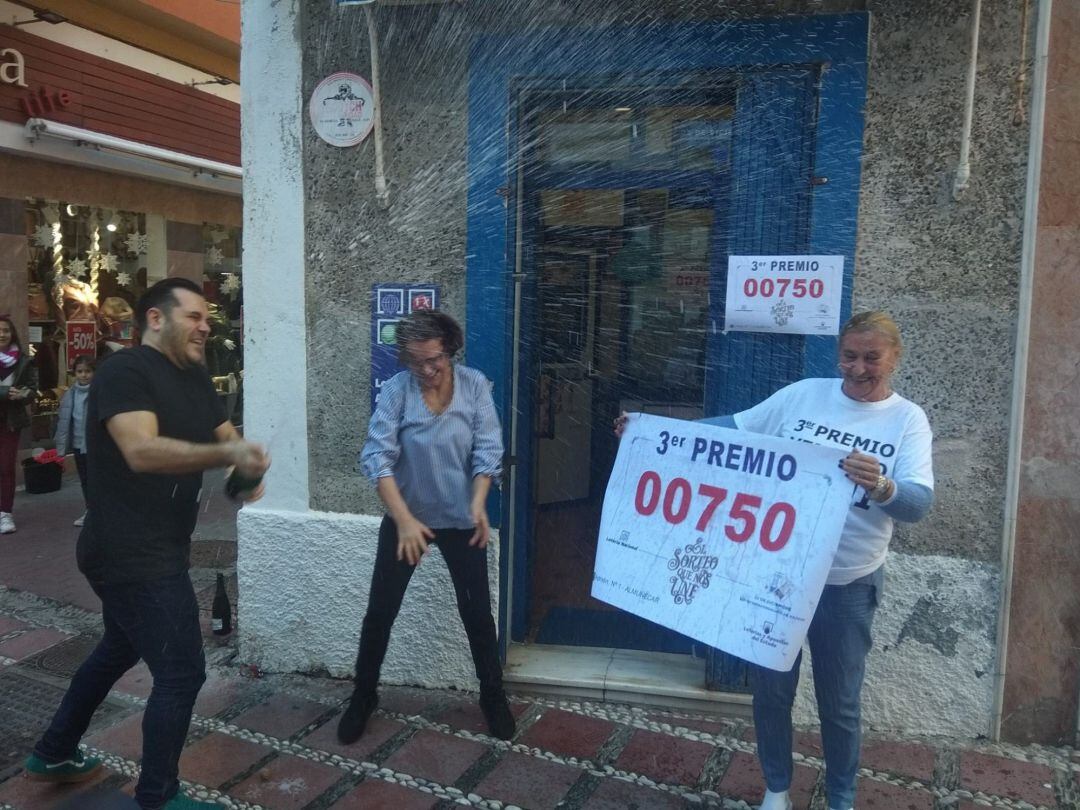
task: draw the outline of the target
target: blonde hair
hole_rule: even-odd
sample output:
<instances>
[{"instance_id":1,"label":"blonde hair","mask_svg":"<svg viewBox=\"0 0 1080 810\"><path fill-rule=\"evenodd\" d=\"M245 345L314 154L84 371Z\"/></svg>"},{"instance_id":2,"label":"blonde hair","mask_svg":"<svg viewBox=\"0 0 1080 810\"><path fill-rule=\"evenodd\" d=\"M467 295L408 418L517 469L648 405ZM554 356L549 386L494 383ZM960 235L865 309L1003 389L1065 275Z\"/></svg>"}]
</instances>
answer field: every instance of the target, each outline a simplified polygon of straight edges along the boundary
<instances>
[{"instance_id":1,"label":"blonde hair","mask_svg":"<svg viewBox=\"0 0 1080 810\"><path fill-rule=\"evenodd\" d=\"M841 328L839 336L841 340L849 333L859 333L873 331L878 333L887 339L895 350L897 359L901 356L903 347L899 328L891 316L883 311L867 311L852 316Z\"/></svg>"}]
</instances>

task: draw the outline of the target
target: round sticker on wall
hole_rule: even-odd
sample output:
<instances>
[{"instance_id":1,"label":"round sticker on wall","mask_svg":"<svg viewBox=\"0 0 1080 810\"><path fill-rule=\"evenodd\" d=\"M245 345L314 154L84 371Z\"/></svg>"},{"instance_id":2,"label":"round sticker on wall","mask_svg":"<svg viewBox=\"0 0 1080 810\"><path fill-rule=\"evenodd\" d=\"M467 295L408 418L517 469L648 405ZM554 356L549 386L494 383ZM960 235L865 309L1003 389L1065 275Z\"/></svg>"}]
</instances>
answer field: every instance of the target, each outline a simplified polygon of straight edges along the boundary
<instances>
[{"instance_id":1,"label":"round sticker on wall","mask_svg":"<svg viewBox=\"0 0 1080 810\"><path fill-rule=\"evenodd\" d=\"M372 129L374 106L372 90L368 82L359 75L347 72L338 72L325 78L315 87L309 102L309 112L312 124L317 134L326 142L334 146L345 147L357 145L365 139Z\"/></svg>"}]
</instances>

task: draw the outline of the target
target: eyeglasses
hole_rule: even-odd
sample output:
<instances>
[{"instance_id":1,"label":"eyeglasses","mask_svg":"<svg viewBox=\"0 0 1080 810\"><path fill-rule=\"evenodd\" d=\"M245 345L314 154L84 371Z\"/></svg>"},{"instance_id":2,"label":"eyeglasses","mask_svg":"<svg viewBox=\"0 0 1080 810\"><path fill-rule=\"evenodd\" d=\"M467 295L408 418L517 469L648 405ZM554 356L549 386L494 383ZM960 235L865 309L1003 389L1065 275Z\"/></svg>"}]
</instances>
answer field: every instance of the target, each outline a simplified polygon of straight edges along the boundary
<instances>
[{"instance_id":1,"label":"eyeglasses","mask_svg":"<svg viewBox=\"0 0 1080 810\"><path fill-rule=\"evenodd\" d=\"M422 370L438 368L451 356L445 352L437 353L439 354L424 358L419 358L409 355L406 356L406 365L411 369L418 370Z\"/></svg>"}]
</instances>

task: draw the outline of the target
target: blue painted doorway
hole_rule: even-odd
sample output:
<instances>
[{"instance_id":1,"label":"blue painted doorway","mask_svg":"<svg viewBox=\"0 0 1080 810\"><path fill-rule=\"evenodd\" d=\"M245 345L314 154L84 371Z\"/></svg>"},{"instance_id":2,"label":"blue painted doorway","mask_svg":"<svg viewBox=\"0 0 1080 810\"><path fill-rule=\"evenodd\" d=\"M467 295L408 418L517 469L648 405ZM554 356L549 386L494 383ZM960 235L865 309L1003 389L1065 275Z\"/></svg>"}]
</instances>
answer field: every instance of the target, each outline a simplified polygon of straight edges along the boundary
<instances>
[{"instance_id":1,"label":"blue painted doorway","mask_svg":"<svg viewBox=\"0 0 1080 810\"><path fill-rule=\"evenodd\" d=\"M690 652L689 640L592 601L588 594L599 507L616 446L609 425L620 409L643 410L685 418L738 411L802 375L830 375L836 348L833 339L723 334L723 301L727 256L736 253L843 253L850 290L865 84L866 15L840 15L734 24L679 24L666 30L545 33L542 49L528 36L483 39L474 47L470 79L468 302L468 360L492 377L507 433L508 472L500 500L502 555L500 614L503 640ZM711 653L706 676L712 687L737 689L745 684L741 662Z\"/></svg>"}]
</instances>

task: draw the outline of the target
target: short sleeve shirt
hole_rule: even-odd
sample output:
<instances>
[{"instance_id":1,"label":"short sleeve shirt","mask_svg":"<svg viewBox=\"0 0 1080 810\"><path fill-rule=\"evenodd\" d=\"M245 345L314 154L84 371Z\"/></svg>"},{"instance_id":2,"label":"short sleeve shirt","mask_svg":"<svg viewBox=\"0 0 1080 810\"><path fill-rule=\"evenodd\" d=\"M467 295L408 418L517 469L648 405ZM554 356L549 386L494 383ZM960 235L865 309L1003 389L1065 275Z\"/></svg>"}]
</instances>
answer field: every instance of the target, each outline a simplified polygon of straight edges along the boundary
<instances>
[{"instance_id":1,"label":"short sleeve shirt","mask_svg":"<svg viewBox=\"0 0 1080 810\"><path fill-rule=\"evenodd\" d=\"M215 442L214 430L226 421L225 412L204 365L179 369L164 354L149 346L138 346L112 355L100 367L92 380L87 410L88 517L77 546L78 567L91 581L114 582L148 581L184 572L189 568L190 536L196 525L203 473L137 473L130 468L108 430L107 421L121 413L149 411L157 415L159 436L195 443Z\"/></svg>"},{"instance_id":2,"label":"short sleeve shirt","mask_svg":"<svg viewBox=\"0 0 1080 810\"><path fill-rule=\"evenodd\" d=\"M926 416L920 407L895 393L879 402L859 402L843 394L840 379L815 378L803 380L787 386L752 408L735 414L733 418L740 429L864 453L878 458L883 473L902 486L906 483L917 484L933 489L932 452L932 432ZM852 483L849 511L827 582L836 585L846 584L873 572L884 563L893 527L893 519L867 497L865 489Z\"/></svg>"}]
</instances>

